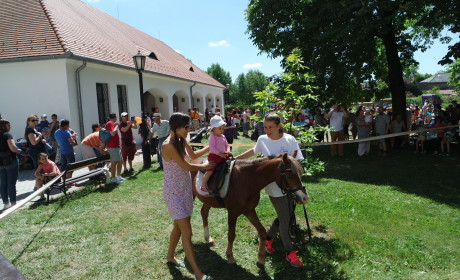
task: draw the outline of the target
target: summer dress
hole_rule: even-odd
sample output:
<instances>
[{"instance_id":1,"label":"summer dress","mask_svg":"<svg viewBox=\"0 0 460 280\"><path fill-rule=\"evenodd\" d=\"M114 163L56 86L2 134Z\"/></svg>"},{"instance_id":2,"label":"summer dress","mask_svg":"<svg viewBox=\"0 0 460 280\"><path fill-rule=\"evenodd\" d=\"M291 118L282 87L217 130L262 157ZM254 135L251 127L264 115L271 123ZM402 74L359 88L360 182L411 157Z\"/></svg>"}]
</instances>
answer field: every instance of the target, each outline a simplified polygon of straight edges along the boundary
<instances>
[{"instance_id":1,"label":"summer dress","mask_svg":"<svg viewBox=\"0 0 460 280\"><path fill-rule=\"evenodd\" d=\"M164 178L164 199L167 205L169 215L174 219L183 219L191 216L193 209L193 203L192 182L190 172L180 167L174 160L166 161L163 158Z\"/></svg>"}]
</instances>

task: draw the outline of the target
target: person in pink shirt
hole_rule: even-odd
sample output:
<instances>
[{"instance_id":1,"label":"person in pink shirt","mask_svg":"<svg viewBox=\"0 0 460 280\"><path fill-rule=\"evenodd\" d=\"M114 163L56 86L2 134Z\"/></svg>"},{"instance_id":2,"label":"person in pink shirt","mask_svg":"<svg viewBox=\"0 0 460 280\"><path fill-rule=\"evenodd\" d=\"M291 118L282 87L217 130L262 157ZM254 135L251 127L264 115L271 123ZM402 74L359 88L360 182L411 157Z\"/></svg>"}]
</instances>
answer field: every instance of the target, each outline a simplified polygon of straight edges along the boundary
<instances>
[{"instance_id":1,"label":"person in pink shirt","mask_svg":"<svg viewBox=\"0 0 460 280\"><path fill-rule=\"evenodd\" d=\"M40 153L38 156L39 165L34 175L36 177L34 190L38 190L39 189L45 184L55 177L61 174L60 170L54 162L48 159L48 155L45 153ZM42 192L40 200L38 201L45 200L44 195Z\"/></svg>"},{"instance_id":2,"label":"person in pink shirt","mask_svg":"<svg viewBox=\"0 0 460 280\"><path fill-rule=\"evenodd\" d=\"M216 167L221 163L229 158L230 148L228 143L223 133L225 129L226 123L221 117L216 115L217 116L212 117L210 121L212 133L209 138L209 144L210 152L208 156L208 161L215 164L213 168L207 170L203 178L201 189L204 192L208 192L207 182L213 173Z\"/></svg>"}]
</instances>

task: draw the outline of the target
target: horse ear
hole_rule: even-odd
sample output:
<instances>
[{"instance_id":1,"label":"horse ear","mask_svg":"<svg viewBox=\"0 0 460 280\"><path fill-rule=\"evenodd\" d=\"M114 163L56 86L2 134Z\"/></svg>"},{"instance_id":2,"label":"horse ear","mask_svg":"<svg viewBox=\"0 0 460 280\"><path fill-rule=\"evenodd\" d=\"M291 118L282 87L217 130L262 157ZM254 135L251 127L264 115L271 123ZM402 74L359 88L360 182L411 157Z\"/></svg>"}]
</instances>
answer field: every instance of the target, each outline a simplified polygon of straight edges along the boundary
<instances>
[{"instance_id":1,"label":"horse ear","mask_svg":"<svg viewBox=\"0 0 460 280\"><path fill-rule=\"evenodd\" d=\"M298 150L295 150L292 156L295 160L296 157L298 152Z\"/></svg>"},{"instance_id":2,"label":"horse ear","mask_svg":"<svg viewBox=\"0 0 460 280\"><path fill-rule=\"evenodd\" d=\"M283 161L283 162L287 162L288 160L288 154L286 153L284 153L282 157Z\"/></svg>"}]
</instances>

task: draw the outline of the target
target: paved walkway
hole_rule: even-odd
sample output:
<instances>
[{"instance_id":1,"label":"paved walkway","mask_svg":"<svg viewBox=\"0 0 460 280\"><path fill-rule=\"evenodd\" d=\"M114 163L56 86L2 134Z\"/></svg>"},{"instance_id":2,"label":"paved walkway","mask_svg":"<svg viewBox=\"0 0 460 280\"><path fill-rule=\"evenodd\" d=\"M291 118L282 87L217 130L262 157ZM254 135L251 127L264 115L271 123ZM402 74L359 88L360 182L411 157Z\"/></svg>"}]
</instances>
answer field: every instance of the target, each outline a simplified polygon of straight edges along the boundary
<instances>
[{"instance_id":1,"label":"paved walkway","mask_svg":"<svg viewBox=\"0 0 460 280\"><path fill-rule=\"evenodd\" d=\"M17 193L17 200L18 202L28 197L33 191L35 184L35 179L34 174L35 170L21 170L19 174L18 180L16 185ZM143 161L142 156L140 148L136 153L133 163L134 167ZM76 186L70 188L69 191L72 192L77 190L83 187L87 182L87 180L81 182ZM86 167L73 172L75 176L88 172L88 168ZM59 190L54 190L51 194L51 199L62 194ZM156 162L156 155L154 155L152 159L152 163ZM38 199L38 196L30 202L32 203Z\"/></svg>"}]
</instances>

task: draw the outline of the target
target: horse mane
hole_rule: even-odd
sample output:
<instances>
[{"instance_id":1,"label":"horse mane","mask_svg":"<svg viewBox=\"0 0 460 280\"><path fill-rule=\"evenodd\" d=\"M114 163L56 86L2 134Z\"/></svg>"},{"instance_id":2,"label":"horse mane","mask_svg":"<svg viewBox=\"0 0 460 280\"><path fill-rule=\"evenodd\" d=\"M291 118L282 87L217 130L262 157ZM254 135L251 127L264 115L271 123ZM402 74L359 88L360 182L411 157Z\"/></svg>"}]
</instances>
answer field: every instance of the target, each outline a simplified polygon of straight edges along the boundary
<instances>
[{"instance_id":1,"label":"horse mane","mask_svg":"<svg viewBox=\"0 0 460 280\"><path fill-rule=\"evenodd\" d=\"M281 153L280 155L264 157L254 159L250 160L238 160L237 162L241 167L254 166L266 161L282 157ZM291 163L294 173L300 176L304 173L304 169L301 163L290 155L288 155L288 158Z\"/></svg>"}]
</instances>

